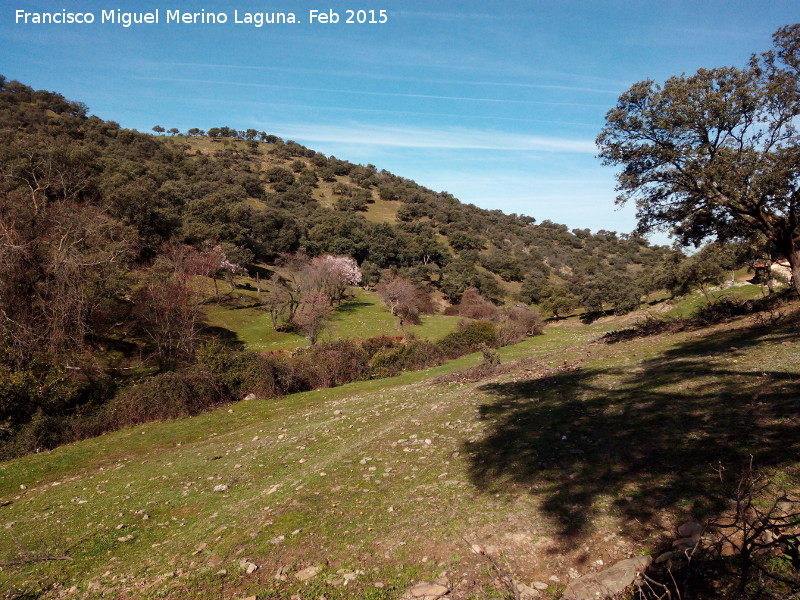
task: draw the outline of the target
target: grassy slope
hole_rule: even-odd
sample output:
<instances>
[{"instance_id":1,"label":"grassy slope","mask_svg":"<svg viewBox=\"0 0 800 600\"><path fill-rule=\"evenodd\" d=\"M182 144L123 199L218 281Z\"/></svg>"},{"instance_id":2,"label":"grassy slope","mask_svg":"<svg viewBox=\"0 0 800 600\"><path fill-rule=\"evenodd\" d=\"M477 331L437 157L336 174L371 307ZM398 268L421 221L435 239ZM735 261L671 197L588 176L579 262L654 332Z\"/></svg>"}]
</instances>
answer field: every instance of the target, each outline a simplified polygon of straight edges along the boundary
<instances>
[{"instance_id":1,"label":"grassy slope","mask_svg":"<svg viewBox=\"0 0 800 600\"><path fill-rule=\"evenodd\" d=\"M469 543L496 548L504 565L524 581L563 585L570 567L584 572L636 552L653 550L679 519L717 511L725 495L713 469L722 461L733 474L752 452L757 463L781 472L785 485L797 485L800 423L794 401L800 380L800 358L796 319L770 329L753 329L751 320L616 345L586 344L614 323L579 326L568 321L550 328L546 335L502 351L503 360L529 356L527 365L491 382L432 386L429 376L475 364L475 355L433 370L266 401L242 402L196 418L136 428L0 465L0 522L0 589L32 589L54 583L77 587L82 597L99 597L104 589L113 597L220 598L288 598L295 592L306 598L395 598L415 579L446 574L462 597L497 597L487 558L469 552ZM292 573L310 564L324 568L308 585L297 581ZM238 564L246 557L261 568L247 576ZM345 587L341 569L364 571ZM23 562L27 559L66 555L71 561ZM288 568L288 581L273 579L278 567ZM228 484L227 492L211 491L216 484Z\"/></svg>"}]
</instances>

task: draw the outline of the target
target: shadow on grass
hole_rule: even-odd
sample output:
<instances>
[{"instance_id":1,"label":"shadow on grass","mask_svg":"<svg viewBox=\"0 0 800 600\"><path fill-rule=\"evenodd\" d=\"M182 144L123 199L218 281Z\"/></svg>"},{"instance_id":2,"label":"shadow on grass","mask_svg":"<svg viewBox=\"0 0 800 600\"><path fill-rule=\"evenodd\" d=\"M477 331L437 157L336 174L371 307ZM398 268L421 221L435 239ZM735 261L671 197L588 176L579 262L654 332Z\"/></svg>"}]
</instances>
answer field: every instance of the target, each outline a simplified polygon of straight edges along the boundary
<instances>
[{"instance_id":1,"label":"shadow on grass","mask_svg":"<svg viewBox=\"0 0 800 600\"><path fill-rule=\"evenodd\" d=\"M375 304L371 302L359 301L350 301L348 302L344 302L335 308L335 312L341 314L347 314L355 312L362 308L372 306Z\"/></svg>"},{"instance_id":2,"label":"shadow on grass","mask_svg":"<svg viewBox=\"0 0 800 600\"><path fill-rule=\"evenodd\" d=\"M800 374L774 369L767 364L737 369L728 358L744 347L779 343L798 336L788 328L776 334L761 330L725 332L687 341L631 370L591 368L525 381L484 385L480 389L497 399L479 408L483 417L492 421L484 439L463 445L470 458L470 478L479 489L494 493L531 493L541 498L543 511L557 524L561 535L568 539L586 533L593 518L602 511L616 513L628 523L626 534L638 537L649 530L656 511L672 508L696 518L725 508L725 489L720 483L719 468L735 476L753 455L755 464L762 467L787 465L800 460ZM715 358L727 354L724 364Z\"/></svg>"},{"instance_id":3,"label":"shadow on grass","mask_svg":"<svg viewBox=\"0 0 800 600\"><path fill-rule=\"evenodd\" d=\"M208 325L204 325L203 329L203 333L209 337L212 337L217 339L224 344L238 348L244 348L245 345L243 341L239 339L237 333L226 328L218 326Z\"/></svg>"}]
</instances>

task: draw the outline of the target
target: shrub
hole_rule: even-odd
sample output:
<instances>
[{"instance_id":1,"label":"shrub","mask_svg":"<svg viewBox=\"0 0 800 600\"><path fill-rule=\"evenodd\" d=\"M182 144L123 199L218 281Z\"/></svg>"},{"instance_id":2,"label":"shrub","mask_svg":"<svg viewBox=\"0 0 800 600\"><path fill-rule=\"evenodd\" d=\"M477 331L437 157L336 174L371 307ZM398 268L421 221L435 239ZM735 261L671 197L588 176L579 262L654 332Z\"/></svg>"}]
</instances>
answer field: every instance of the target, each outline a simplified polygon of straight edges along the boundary
<instances>
[{"instance_id":1,"label":"shrub","mask_svg":"<svg viewBox=\"0 0 800 600\"><path fill-rule=\"evenodd\" d=\"M154 421L196 415L208 408L232 399L229 391L223 382L213 374L202 370L162 373L124 390L113 399L106 407L108 423L117 427Z\"/></svg>"},{"instance_id":2,"label":"shrub","mask_svg":"<svg viewBox=\"0 0 800 600\"><path fill-rule=\"evenodd\" d=\"M500 346L512 345L518 343L531 336L544 334L544 322L537 310L524 307L516 307L507 311L507 316L506 320L500 328L498 332L498 342Z\"/></svg>"},{"instance_id":3,"label":"shrub","mask_svg":"<svg viewBox=\"0 0 800 600\"><path fill-rule=\"evenodd\" d=\"M414 339L404 343L398 343L381 347L371 356L370 365L373 376L378 377L394 376L405 370L424 368L441 364L445 358L443 351L435 344L427 340L421 339Z\"/></svg>"},{"instance_id":4,"label":"shrub","mask_svg":"<svg viewBox=\"0 0 800 600\"><path fill-rule=\"evenodd\" d=\"M481 320L497 320L501 315L500 309L489 300L482 296L478 290L474 288L470 288L464 292L458 305L447 310L446 314L457 315L466 318Z\"/></svg>"},{"instance_id":5,"label":"shrub","mask_svg":"<svg viewBox=\"0 0 800 600\"><path fill-rule=\"evenodd\" d=\"M498 347L498 332L496 326L488 321L477 321L471 322L461 321L458 326L458 330L449 334L436 343L447 358L454 358L478 350L482 344L491 347Z\"/></svg>"},{"instance_id":6,"label":"shrub","mask_svg":"<svg viewBox=\"0 0 800 600\"><path fill-rule=\"evenodd\" d=\"M320 388L331 387L366 378L369 374L369 357L356 341L340 340L322 344L302 351L293 359L293 366L300 369L307 374L311 388Z\"/></svg>"}]
</instances>

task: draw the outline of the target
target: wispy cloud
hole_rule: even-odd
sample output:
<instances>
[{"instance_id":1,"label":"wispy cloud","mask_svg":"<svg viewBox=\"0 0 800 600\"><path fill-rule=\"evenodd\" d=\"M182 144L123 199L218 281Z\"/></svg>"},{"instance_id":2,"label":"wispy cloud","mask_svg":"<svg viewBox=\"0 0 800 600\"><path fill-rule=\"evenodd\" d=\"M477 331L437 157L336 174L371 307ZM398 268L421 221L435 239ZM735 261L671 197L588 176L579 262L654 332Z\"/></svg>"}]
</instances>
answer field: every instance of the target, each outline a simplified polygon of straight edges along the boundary
<instances>
[{"instance_id":1,"label":"wispy cloud","mask_svg":"<svg viewBox=\"0 0 800 600\"><path fill-rule=\"evenodd\" d=\"M139 80L164 81L195 84L259 88L268 89L279 89L310 92L388 97L394 97L445 100L452 101L466 101L486 103L536 105L575 106L602 108L607 108L607 104L597 104L574 102L542 101L464 96L453 96L430 94L398 93L392 92L382 92L354 89L321 88L278 84L269 84L201 79L139 76L134 77Z\"/></svg>"},{"instance_id":2,"label":"wispy cloud","mask_svg":"<svg viewBox=\"0 0 800 600\"><path fill-rule=\"evenodd\" d=\"M305 123L285 124L276 126L270 123L260 123L259 125L282 137L311 142L324 142L381 147L429 148L442 149L467 149L572 153L594 154L597 150L593 141L538 136L495 131L460 128L431 128L372 126L361 124L355 124L344 126L334 126Z\"/></svg>"},{"instance_id":3,"label":"wispy cloud","mask_svg":"<svg viewBox=\"0 0 800 600\"><path fill-rule=\"evenodd\" d=\"M432 19L454 21L474 20L479 21L500 21L508 18L508 15L493 13L465 12L456 13L450 12L401 11L391 11L392 17L414 18L427 20Z\"/></svg>"},{"instance_id":4,"label":"wispy cloud","mask_svg":"<svg viewBox=\"0 0 800 600\"><path fill-rule=\"evenodd\" d=\"M332 75L351 78L445 85L458 85L529 89L560 90L615 95L619 95L619 89L612 89L595 87L558 84L482 80L409 77L376 73L370 73L354 71L333 71L329 70L280 67L261 65L241 65L206 63L185 63L176 62L159 64L159 68L170 66L185 68L221 69L227 71L233 69L291 73L296 74L321 75Z\"/></svg>"}]
</instances>

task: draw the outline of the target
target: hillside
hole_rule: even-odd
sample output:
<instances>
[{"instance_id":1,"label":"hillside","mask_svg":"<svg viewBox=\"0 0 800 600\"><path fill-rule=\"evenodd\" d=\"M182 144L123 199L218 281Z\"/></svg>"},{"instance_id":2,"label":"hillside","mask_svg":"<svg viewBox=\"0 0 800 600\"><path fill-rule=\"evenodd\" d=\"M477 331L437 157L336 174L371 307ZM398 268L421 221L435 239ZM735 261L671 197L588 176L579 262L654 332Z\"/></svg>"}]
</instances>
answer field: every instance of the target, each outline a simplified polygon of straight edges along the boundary
<instances>
[{"instance_id":1,"label":"hillside","mask_svg":"<svg viewBox=\"0 0 800 600\"><path fill-rule=\"evenodd\" d=\"M171 373L181 394L202 384L209 403L249 393L197 369L197 353L205 344L219 340L232 347L245 342L253 351L280 351L315 342L324 327L328 339L415 335L436 342L454 330L458 320L451 309L472 289L483 303L500 330L519 304L538 305L559 317L583 304L588 310L626 312L638 306L661 263L680 261L681 256L632 235L582 230L462 204L446 192L435 192L394 174L327 156L266 133L221 127L184 136L146 135L88 114L88 107L53 92L39 91L0 76L0 327L0 456L13 456L115 429L125 417L109 404L139 381ZM381 287L395 281L405 289L404 302L415 306L407 320L378 300ZM324 261L350 269L352 276L339 291L322 290ZM489 331L489 345L506 343Z\"/></svg>"},{"instance_id":2,"label":"hillside","mask_svg":"<svg viewBox=\"0 0 800 600\"><path fill-rule=\"evenodd\" d=\"M431 383L431 377L477 363L474 355L432 370L270 400L244 401L195 418L141 426L0 465L0 564L5 598L107 597L124 598L397 598L416 581L442 579L456 598L514 597L499 575L511 575L517 582L546 587L541 597L557 597L571 579L629 556L660 552L671 544L678 523L718 515L749 460L773 476L783 489L796 493L800 480L796 398L800 376L797 338L798 304L780 308L782 317L768 328L756 317L739 318L724 324L613 344L592 343L618 321L611 319L588 326L566 322L538 337L500 352L509 373L469 383Z\"/></svg>"}]
</instances>

